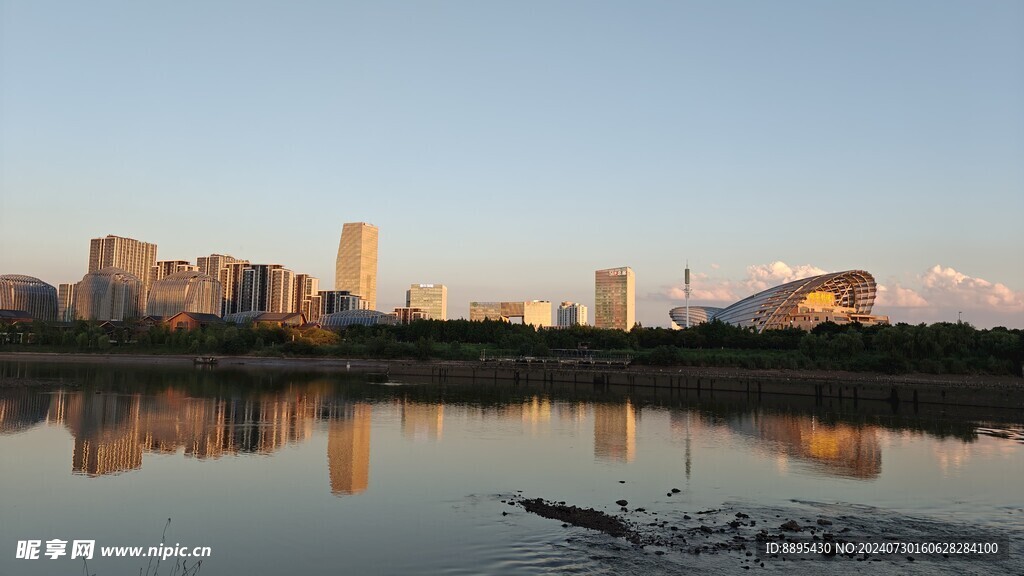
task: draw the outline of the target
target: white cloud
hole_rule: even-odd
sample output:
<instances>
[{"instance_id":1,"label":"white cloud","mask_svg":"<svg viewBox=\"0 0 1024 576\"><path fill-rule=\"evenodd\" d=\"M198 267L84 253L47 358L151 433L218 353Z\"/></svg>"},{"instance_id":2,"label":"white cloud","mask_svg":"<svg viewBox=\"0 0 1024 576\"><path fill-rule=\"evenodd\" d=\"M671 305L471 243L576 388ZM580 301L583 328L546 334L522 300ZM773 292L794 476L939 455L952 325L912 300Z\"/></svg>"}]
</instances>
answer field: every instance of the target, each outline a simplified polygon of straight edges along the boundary
<instances>
[{"instance_id":1,"label":"white cloud","mask_svg":"<svg viewBox=\"0 0 1024 576\"><path fill-rule=\"evenodd\" d=\"M954 306L962 308L991 308L1003 311L1024 311L1024 292L1018 292L1001 283L993 283L984 279L971 277L952 268L935 265L920 277L924 293L932 304L938 306Z\"/></svg>"},{"instance_id":2,"label":"white cloud","mask_svg":"<svg viewBox=\"0 0 1024 576\"><path fill-rule=\"evenodd\" d=\"M877 287L877 293L875 303L878 306L914 308L925 307L929 305L928 301L916 291L910 288L903 287L898 284L893 284L891 288L887 286L879 284Z\"/></svg>"},{"instance_id":3,"label":"white cloud","mask_svg":"<svg viewBox=\"0 0 1024 576\"><path fill-rule=\"evenodd\" d=\"M753 294L781 284L800 279L827 273L825 270L809 264L800 265L793 267L781 261L774 261L769 264L759 265L752 265L747 267L747 278L743 283Z\"/></svg>"}]
</instances>

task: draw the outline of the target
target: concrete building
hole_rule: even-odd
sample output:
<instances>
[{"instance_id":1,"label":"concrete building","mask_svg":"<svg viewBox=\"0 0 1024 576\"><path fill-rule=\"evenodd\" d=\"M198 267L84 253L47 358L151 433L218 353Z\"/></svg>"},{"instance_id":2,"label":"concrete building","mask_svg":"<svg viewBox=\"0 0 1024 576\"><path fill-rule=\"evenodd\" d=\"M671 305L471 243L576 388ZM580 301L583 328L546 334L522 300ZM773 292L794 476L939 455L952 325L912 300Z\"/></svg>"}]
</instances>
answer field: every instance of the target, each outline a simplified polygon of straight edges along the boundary
<instances>
[{"instance_id":1,"label":"concrete building","mask_svg":"<svg viewBox=\"0 0 1024 576\"><path fill-rule=\"evenodd\" d=\"M362 298L347 291L333 290L331 291L319 291L320 301L319 315L322 316L339 312L353 310L367 309L366 303Z\"/></svg>"},{"instance_id":2,"label":"concrete building","mask_svg":"<svg viewBox=\"0 0 1024 576\"><path fill-rule=\"evenodd\" d=\"M538 327L551 327L552 309L550 301L535 300L520 302L470 302L470 321L496 320L509 321L513 318L522 318L522 324L531 325Z\"/></svg>"},{"instance_id":3,"label":"concrete building","mask_svg":"<svg viewBox=\"0 0 1024 576\"><path fill-rule=\"evenodd\" d=\"M282 292L279 299L286 302L290 300L292 287L291 283L293 275L287 278L282 274L273 272L284 268L279 264L250 264L242 273L241 290L239 298L239 312L257 311L270 312L272 302L273 278L277 277L282 290L287 282L287 296Z\"/></svg>"},{"instance_id":4,"label":"concrete building","mask_svg":"<svg viewBox=\"0 0 1024 576\"><path fill-rule=\"evenodd\" d=\"M243 272L252 265L246 260L235 260L232 262L228 262L220 269L217 277L222 286L222 306L221 315L224 316L242 311L241 303Z\"/></svg>"},{"instance_id":5,"label":"concrete building","mask_svg":"<svg viewBox=\"0 0 1024 576\"><path fill-rule=\"evenodd\" d=\"M72 283L58 284L58 320L62 322L71 322L75 320L74 307L74 292L76 284Z\"/></svg>"},{"instance_id":6,"label":"concrete building","mask_svg":"<svg viewBox=\"0 0 1024 576\"><path fill-rule=\"evenodd\" d=\"M156 282L175 273L185 271L197 271L198 267L185 260L167 260L163 261L157 261L150 271L150 287Z\"/></svg>"},{"instance_id":7,"label":"concrete building","mask_svg":"<svg viewBox=\"0 0 1024 576\"><path fill-rule=\"evenodd\" d=\"M630 267L619 267L610 269L596 270L595 275L595 327L605 329L631 330L635 323L635 275Z\"/></svg>"},{"instance_id":8,"label":"concrete building","mask_svg":"<svg viewBox=\"0 0 1024 576\"><path fill-rule=\"evenodd\" d=\"M150 291L146 307L146 314L150 316L169 317L182 312L219 315L222 301L222 291L220 282L211 276L192 270L184 270L170 275L155 282Z\"/></svg>"},{"instance_id":9,"label":"concrete building","mask_svg":"<svg viewBox=\"0 0 1024 576\"><path fill-rule=\"evenodd\" d=\"M14 310L28 313L34 320L51 321L58 320L58 296L56 288L36 278L28 276L15 274L0 275L0 310Z\"/></svg>"},{"instance_id":10,"label":"concrete building","mask_svg":"<svg viewBox=\"0 0 1024 576\"><path fill-rule=\"evenodd\" d=\"M309 322L314 322L318 319L320 307L319 284L319 279L308 274L296 274L294 284L293 311L300 312L305 315Z\"/></svg>"},{"instance_id":11,"label":"concrete building","mask_svg":"<svg viewBox=\"0 0 1024 576\"><path fill-rule=\"evenodd\" d=\"M358 221L357 223L344 223L338 251L336 265L335 290L346 291L361 297L366 301L369 309L376 309L378 254L378 227Z\"/></svg>"},{"instance_id":12,"label":"concrete building","mask_svg":"<svg viewBox=\"0 0 1024 576\"><path fill-rule=\"evenodd\" d=\"M420 309L427 313L431 319L442 320L447 320L447 288L442 284L412 284L406 292L406 307Z\"/></svg>"},{"instance_id":13,"label":"concrete building","mask_svg":"<svg viewBox=\"0 0 1024 576\"><path fill-rule=\"evenodd\" d=\"M556 325L559 327L567 327L579 325L587 325L588 320L587 313L587 307L582 304L566 301L561 303L557 311L557 320Z\"/></svg>"},{"instance_id":14,"label":"concrete building","mask_svg":"<svg viewBox=\"0 0 1024 576\"><path fill-rule=\"evenodd\" d=\"M152 282L151 275L152 267L156 265L157 245L133 239L111 235L105 237L91 239L88 267L89 274L110 267L116 267L134 276L142 282L144 296Z\"/></svg>"},{"instance_id":15,"label":"concrete building","mask_svg":"<svg viewBox=\"0 0 1024 576\"><path fill-rule=\"evenodd\" d=\"M115 321L141 317L145 300L142 282L134 275L115 267L109 267L93 272L87 273L75 288L75 318L86 320Z\"/></svg>"},{"instance_id":16,"label":"concrete building","mask_svg":"<svg viewBox=\"0 0 1024 576\"><path fill-rule=\"evenodd\" d=\"M270 271L270 284L268 306L268 312L295 312L295 273L289 269L277 268Z\"/></svg>"},{"instance_id":17,"label":"concrete building","mask_svg":"<svg viewBox=\"0 0 1024 576\"><path fill-rule=\"evenodd\" d=\"M411 307L395 307L393 313L397 318L399 324L408 324L417 320L426 320L430 319L429 313L419 308Z\"/></svg>"},{"instance_id":18,"label":"concrete building","mask_svg":"<svg viewBox=\"0 0 1024 576\"><path fill-rule=\"evenodd\" d=\"M240 261L231 255L215 254L211 255L197 258L196 265L199 272L219 279L220 270L229 264Z\"/></svg>"}]
</instances>

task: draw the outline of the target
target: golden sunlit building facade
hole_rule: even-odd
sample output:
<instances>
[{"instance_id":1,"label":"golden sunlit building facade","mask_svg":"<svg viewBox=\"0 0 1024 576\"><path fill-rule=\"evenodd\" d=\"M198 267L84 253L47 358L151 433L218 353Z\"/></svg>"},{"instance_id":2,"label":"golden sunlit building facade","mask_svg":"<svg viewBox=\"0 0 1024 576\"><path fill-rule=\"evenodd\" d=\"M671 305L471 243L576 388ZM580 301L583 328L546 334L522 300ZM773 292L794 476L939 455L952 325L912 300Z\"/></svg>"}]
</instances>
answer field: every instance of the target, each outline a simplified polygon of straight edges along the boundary
<instances>
[{"instance_id":1,"label":"golden sunlit building facade","mask_svg":"<svg viewBox=\"0 0 1024 576\"><path fill-rule=\"evenodd\" d=\"M347 291L362 298L367 304L368 309L375 310L377 303L378 237L379 231L377 227L364 222L344 223L336 261L335 291Z\"/></svg>"},{"instance_id":2,"label":"golden sunlit building facade","mask_svg":"<svg viewBox=\"0 0 1024 576\"><path fill-rule=\"evenodd\" d=\"M595 328L627 330L632 329L635 323L635 275L631 268L627 267L614 268L595 271Z\"/></svg>"}]
</instances>

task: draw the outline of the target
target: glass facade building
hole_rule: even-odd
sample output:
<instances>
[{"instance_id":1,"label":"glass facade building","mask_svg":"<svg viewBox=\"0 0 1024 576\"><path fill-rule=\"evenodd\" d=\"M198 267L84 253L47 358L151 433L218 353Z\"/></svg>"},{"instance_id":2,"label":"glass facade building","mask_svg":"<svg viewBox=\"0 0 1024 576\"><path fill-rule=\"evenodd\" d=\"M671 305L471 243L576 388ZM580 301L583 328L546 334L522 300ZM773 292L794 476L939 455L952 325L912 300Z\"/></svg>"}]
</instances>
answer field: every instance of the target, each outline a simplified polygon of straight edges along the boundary
<instances>
[{"instance_id":1,"label":"glass facade building","mask_svg":"<svg viewBox=\"0 0 1024 576\"><path fill-rule=\"evenodd\" d=\"M810 329L823 322L829 321L839 324L857 322L868 325L888 323L888 317L870 315L877 292L876 282L871 274L862 270L851 270L805 278L774 287L746 298L714 313L709 317L732 325L751 328L758 332L771 329L794 328ZM675 308L669 314L676 323L676 312L684 308ZM691 326L693 310L698 307L691 307Z\"/></svg>"},{"instance_id":2,"label":"glass facade building","mask_svg":"<svg viewBox=\"0 0 1024 576\"><path fill-rule=\"evenodd\" d=\"M605 329L631 330L635 323L635 275L631 268L627 267L611 268L595 271L595 327Z\"/></svg>"},{"instance_id":3,"label":"glass facade building","mask_svg":"<svg viewBox=\"0 0 1024 576\"><path fill-rule=\"evenodd\" d=\"M146 314L152 316L169 317L181 312L187 312L220 315L222 291L220 282L211 276L195 271L179 271L155 282L150 291L146 308Z\"/></svg>"},{"instance_id":4,"label":"glass facade building","mask_svg":"<svg viewBox=\"0 0 1024 576\"><path fill-rule=\"evenodd\" d=\"M346 311L323 315L319 321L320 326L326 329L337 329L355 325L398 325L398 319L396 315L392 314L388 314L373 310L348 310Z\"/></svg>"},{"instance_id":5,"label":"glass facade building","mask_svg":"<svg viewBox=\"0 0 1024 576\"><path fill-rule=\"evenodd\" d=\"M442 320L447 320L447 288L442 284L412 284L406 292L406 308L418 308L428 314L431 319Z\"/></svg>"},{"instance_id":6,"label":"glass facade building","mask_svg":"<svg viewBox=\"0 0 1024 576\"><path fill-rule=\"evenodd\" d=\"M366 301L369 309L376 309L378 250L378 228L370 224L359 222L344 224L337 254L336 267L335 290L346 291L361 297Z\"/></svg>"},{"instance_id":7,"label":"glass facade building","mask_svg":"<svg viewBox=\"0 0 1024 576\"><path fill-rule=\"evenodd\" d=\"M34 320L53 321L58 320L58 301L56 288L36 278L23 275L9 274L0 276L0 309L27 312Z\"/></svg>"},{"instance_id":8,"label":"glass facade building","mask_svg":"<svg viewBox=\"0 0 1024 576\"><path fill-rule=\"evenodd\" d=\"M139 278L119 268L108 267L85 275L75 288L75 314L77 319L105 321L118 321L141 316L144 306L144 288Z\"/></svg>"}]
</instances>

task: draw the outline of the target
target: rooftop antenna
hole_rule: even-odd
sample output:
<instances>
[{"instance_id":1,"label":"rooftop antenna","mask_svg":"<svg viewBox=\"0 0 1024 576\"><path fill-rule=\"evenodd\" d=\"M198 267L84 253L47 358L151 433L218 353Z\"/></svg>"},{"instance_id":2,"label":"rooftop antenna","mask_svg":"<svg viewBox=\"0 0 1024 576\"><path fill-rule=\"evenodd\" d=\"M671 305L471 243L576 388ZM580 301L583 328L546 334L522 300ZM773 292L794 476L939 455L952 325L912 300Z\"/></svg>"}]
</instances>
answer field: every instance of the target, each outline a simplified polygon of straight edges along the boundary
<instances>
[{"instance_id":1,"label":"rooftop antenna","mask_svg":"<svg viewBox=\"0 0 1024 576\"><path fill-rule=\"evenodd\" d=\"M690 282L690 271L687 259L684 277L684 289L686 313L686 317L685 328L689 328L690 326L689 299L691 291Z\"/></svg>"}]
</instances>

